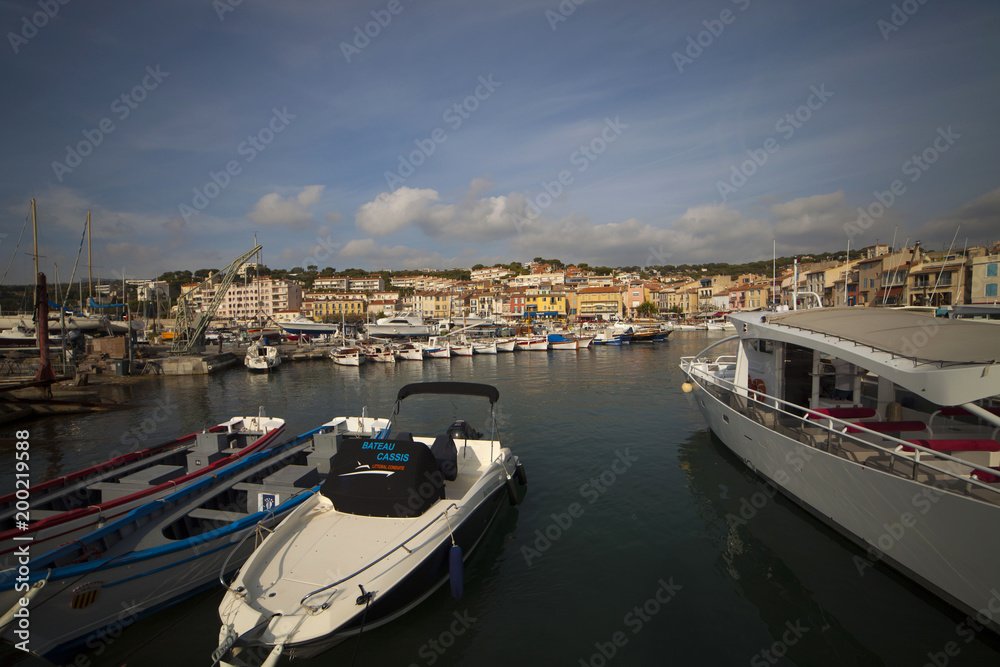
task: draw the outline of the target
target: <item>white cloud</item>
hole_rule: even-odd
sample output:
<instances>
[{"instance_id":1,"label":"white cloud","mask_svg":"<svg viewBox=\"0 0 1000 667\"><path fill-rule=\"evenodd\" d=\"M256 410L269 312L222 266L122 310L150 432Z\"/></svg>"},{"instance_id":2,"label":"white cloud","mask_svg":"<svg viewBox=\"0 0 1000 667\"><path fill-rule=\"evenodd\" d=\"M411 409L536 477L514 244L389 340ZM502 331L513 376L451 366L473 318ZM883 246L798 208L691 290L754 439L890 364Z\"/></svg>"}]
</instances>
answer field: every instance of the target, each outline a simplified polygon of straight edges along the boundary
<instances>
[{"instance_id":1,"label":"white cloud","mask_svg":"<svg viewBox=\"0 0 1000 667\"><path fill-rule=\"evenodd\" d=\"M431 222L435 224L450 217L449 209L454 207L435 205L439 198L437 191L430 189L415 189L403 186L392 192L379 193L374 201L361 205L355 216L356 226L363 232L377 236L383 236L400 231L408 226Z\"/></svg>"},{"instance_id":2,"label":"white cloud","mask_svg":"<svg viewBox=\"0 0 1000 667\"><path fill-rule=\"evenodd\" d=\"M429 237L439 239L468 240L482 242L513 237L518 231L515 219L526 225L524 195L514 192L507 196L483 197L479 196L493 185L488 179L473 179L469 188L456 204L441 204L439 193L432 189L413 189L403 186L392 192L380 193L375 200L361 206L356 215L356 225L362 231L377 236L383 236L400 231L408 227L416 227Z\"/></svg>"},{"instance_id":3,"label":"white cloud","mask_svg":"<svg viewBox=\"0 0 1000 667\"><path fill-rule=\"evenodd\" d=\"M283 198L279 193L269 193L256 202L251 212L247 214L247 218L254 222L263 226L279 226L298 231L312 228L316 222L314 213L309 209L320 201L325 185L311 185L305 187L298 194Z\"/></svg>"}]
</instances>

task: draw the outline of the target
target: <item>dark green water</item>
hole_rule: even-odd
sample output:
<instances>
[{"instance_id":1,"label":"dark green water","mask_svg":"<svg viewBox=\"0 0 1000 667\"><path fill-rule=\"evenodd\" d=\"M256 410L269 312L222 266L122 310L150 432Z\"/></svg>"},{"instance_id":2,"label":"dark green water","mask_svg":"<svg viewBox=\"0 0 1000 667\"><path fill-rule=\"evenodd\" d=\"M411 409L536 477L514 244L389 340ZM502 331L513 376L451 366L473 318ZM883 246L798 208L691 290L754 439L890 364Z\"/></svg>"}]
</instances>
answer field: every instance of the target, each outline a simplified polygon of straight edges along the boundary
<instances>
[{"instance_id":1,"label":"dark green water","mask_svg":"<svg viewBox=\"0 0 1000 667\"><path fill-rule=\"evenodd\" d=\"M265 406L267 414L286 418L289 433L299 434L337 415L389 415L397 389L408 382L449 379L492 383L500 389L499 422L502 438L526 463L530 487L523 505L505 510L465 567L465 598L453 601L446 586L401 620L363 634L355 665L840 665L988 665L1000 661L1000 640L984 632L968 641L958 630L964 617L901 577L878 566L859 573L853 557L864 554L785 499L768 497L766 488L707 431L698 411L681 391L680 356L698 353L709 341L705 333L676 332L666 344L569 352L525 353L344 368L323 360L284 365L272 376L251 375L237 367L211 377L156 378L128 388L136 409L125 412L31 423L33 467L40 479L104 459L126 439L148 438L147 445ZM218 640L220 591L210 591L137 623L80 665L207 665ZM405 401L395 430L441 431L455 416L485 427L486 403L443 397L434 409L423 399ZM292 665L350 665L356 647L352 640L315 659ZM725 518L742 513L750 518L738 524ZM5 444L0 450L3 461L14 460Z\"/></svg>"}]
</instances>

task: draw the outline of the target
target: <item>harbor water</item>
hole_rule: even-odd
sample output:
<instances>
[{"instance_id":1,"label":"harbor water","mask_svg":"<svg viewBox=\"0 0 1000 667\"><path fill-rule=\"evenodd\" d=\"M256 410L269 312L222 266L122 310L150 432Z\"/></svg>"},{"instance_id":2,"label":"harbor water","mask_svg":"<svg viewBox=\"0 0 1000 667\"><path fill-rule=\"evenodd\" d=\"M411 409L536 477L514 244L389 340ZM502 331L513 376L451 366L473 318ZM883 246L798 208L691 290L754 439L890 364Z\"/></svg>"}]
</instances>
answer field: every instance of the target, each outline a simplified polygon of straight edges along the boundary
<instances>
[{"instance_id":1,"label":"harbor water","mask_svg":"<svg viewBox=\"0 0 1000 667\"><path fill-rule=\"evenodd\" d=\"M696 353L723 334L675 332L666 343L588 349L578 352L533 352L337 368L328 359L285 364L268 376L235 367L210 376L148 377L120 388L131 402L130 410L29 422L16 427L30 429L33 483L239 415L265 413L286 419L289 437L339 415L390 416L397 389L410 382L446 380L484 382L499 388L498 421L501 438L525 462L529 490L521 506L505 508L465 565L464 598L453 601L446 585L404 617L297 665L612 665L983 665L1000 663L1000 637L971 629L963 615L894 572L780 495L754 474L709 433L693 402L681 390L680 357ZM96 639L75 664L105 666L207 665L218 642L220 586ZM416 397L404 401L394 430L441 433L456 417L488 432L488 403L481 399ZM13 488L13 427L8 425L0 443L2 489Z\"/></svg>"}]
</instances>

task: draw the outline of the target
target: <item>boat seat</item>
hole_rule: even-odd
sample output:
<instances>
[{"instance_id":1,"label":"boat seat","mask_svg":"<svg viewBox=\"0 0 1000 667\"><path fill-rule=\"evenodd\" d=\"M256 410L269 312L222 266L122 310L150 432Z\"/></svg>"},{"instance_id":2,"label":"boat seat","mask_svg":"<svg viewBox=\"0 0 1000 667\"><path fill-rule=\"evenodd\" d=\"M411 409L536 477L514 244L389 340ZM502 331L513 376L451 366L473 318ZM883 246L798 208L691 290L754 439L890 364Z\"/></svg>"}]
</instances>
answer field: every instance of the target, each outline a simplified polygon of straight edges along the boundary
<instances>
[{"instance_id":1,"label":"boat seat","mask_svg":"<svg viewBox=\"0 0 1000 667\"><path fill-rule=\"evenodd\" d=\"M331 500L337 511L364 516L401 517L418 517L445 496L444 478L430 449L425 443L413 441L383 440L354 436L344 436L331 471L319 492Z\"/></svg>"},{"instance_id":2,"label":"boat seat","mask_svg":"<svg viewBox=\"0 0 1000 667\"><path fill-rule=\"evenodd\" d=\"M950 452L971 451L1000 452L1000 443L994 440L982 439L928 439L924 440L909 440L907 441L922 447L936 451L950 453ZM905 452L915 452L914 448L900 445L898 450Z\"/></svg>"},{"instance_id":3,"label":"boat seat","mask_svg":"<svg viewBox=\"0 0 1000 667\"><path fill-rule=\"evenodd\" d=\"M458 475L457 456L457 448L452 436L446 433L438 436L431 445L430 450L434 457L446 481L454 481Z\"/></svg>"},{"instance_id":4,"label":"boat seat","mask_svg":"<svg viewBox=\"0 0 1000 667\"><path fill-rule=\"evenodd\" d=\"M1000 482L1000 466L992 467L992 469L998 472L995 474L988 473L980 470L973 470L971 476L979 481L987 483L995 483Z\"/></svg>"},{"instance_id":5,"label":"boat seat","mask_svg":"<svg viewBox=\"0 0 1000 667\"><path fill-rule=\"evenodd\" d=\"M877 412L873 408L859 407L848 407L818 408L809 413L808 418L815 420L823 420L823 416L841 419L862 419L876 416Z\"/></svg>"},{"instance_id":6,"label":"boat seat","mask_svg":"<svg viewBox=\"0 0 1000 667\"><path fill-rule=\"evenodd\" d=\"M140 491L144 491L152 488L147 484L141 483L101 482L97 482L87 486L88 489L101 492L101 503L105 503L116 500Z\"/></svg>"},{"instance_id":7,"label":"boat seat","mask_svg":"<svg viewBox=\"0 0 1000 667\"><path fill-rule=\"evenodd\" d=\"M162 483L183 475L186 472L184 466L174 465L157 464L143 469L131 474L121 477L119 483L128 484L143 484L151 486L155 486Z\"/></svg>"}]
</instances>

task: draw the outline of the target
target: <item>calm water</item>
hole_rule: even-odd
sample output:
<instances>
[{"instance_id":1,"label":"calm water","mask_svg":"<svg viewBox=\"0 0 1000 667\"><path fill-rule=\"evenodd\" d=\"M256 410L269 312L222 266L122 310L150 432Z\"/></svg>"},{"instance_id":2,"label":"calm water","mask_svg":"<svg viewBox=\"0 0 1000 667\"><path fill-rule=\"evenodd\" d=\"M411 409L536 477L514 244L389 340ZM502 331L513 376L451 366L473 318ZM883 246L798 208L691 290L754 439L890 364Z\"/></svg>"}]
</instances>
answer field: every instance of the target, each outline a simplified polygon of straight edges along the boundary
<instances>
[{"instance_id":1,"label":"calm water","mask_svg":"<svg viewBox=\"0 0 1000 667\"><path fill-rule=\"evenodd\" d=\"M958 633L963 617L897 575L878 567L859 572L853 559L864 554L783 498L768 498L765 487L707 431L696 408L680 390L679 357L701 351L709 335L677 331L666 344L569 352L529 353L342 368L325 361L290 363L271 376L251 375L237 367L211 377L155 378L128 388L135 410L31 423L33 467L41 479L104 459L125 440L150 444L265 406L266 413L287 419L289 433L301 433L334 416L358 414L366 406L370 415L389 416L397 389L408 382L449 379L492 383L500 389L499 422L502 438L525 462L530 489L522 506L504 509L488 535L465 566L465 598L453 602L446 586L399 621L363 634L355 665L607 665L986 665L1000 660L1000 641L990 635L969 638ZM212 590L134 625L90 660L93 665L206 665L217 643L219 591ZM425 398L405 400L395 430L442 431L455 417L486 426L487 402L441 397L433 410ZM351 664L356 645L352 640L315 659L294 665ZM2 461L12 460L10 442L0 444ZM4 463L3 489L12 484ZM746 522L726 520L742 512Z\"/></svg>"}]
</instances>

